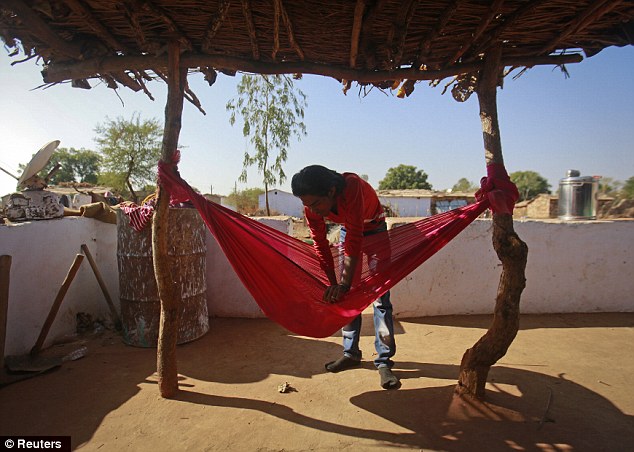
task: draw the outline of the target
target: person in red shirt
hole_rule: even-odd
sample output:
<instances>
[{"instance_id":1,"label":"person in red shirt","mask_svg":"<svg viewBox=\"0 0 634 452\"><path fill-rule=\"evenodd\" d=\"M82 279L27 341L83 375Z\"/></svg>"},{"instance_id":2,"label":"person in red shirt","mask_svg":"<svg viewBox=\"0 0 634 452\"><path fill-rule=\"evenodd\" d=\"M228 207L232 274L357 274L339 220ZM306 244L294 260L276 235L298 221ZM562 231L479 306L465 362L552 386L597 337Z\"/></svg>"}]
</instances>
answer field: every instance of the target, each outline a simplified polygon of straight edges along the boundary
<instances>
[{"instance_id":1,"label":"person in red shirt","mask_svg":"<svg viewBox=\"0 0 634 452\"><path fill-rule=\"evenodd\" d=\"M292 177L292 193L301 199L315 249L330 284L324 292L323 301L336 304L350 289L355 272L360 259L363 237L386 230L385 215L375 190L364 180L354 173L339 173L319 165L312 165L304 168ZM374 363L380 374L382 387L388 389L397 388L400 380L390 371L394 364L391 359L396 351L390 294L389 290L373 303L375 334L375 346L377 353ZM359 365L362 357L359 342L362 319L360 315L342 329L343 341L343 356L337 360L328 363L324 366L331 372L338 372ZM343 265L340 280L338 281L327 235L326 219L342 225L340 239L344 247Z\"/></svg>"}]
</instances>

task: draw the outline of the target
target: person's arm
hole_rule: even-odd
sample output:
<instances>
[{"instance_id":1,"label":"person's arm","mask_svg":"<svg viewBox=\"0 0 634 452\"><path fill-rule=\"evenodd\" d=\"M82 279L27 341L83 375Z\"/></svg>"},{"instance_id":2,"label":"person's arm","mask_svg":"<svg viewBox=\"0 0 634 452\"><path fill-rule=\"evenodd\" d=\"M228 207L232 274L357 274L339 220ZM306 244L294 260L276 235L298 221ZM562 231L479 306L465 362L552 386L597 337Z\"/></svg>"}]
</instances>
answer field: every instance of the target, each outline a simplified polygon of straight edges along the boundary
<instances>
[{"instance_id":1,"label":"person's arm","mask_svg":"<svg viewBox=\"0 0 634 452\"><path fill-rule=\"evenodd\" d=\"M333 302L338 302L351 287L361 252L361 248L363 239L363 214L364 202L363 193L360 185L353 179L347 181L346 192L346 200L345 205L338 206L345 210L345 220L346 236L344 244L344 260L341 280L338 284L330 286L324 294L324 301Z\"/></svg>"}]
</instances>

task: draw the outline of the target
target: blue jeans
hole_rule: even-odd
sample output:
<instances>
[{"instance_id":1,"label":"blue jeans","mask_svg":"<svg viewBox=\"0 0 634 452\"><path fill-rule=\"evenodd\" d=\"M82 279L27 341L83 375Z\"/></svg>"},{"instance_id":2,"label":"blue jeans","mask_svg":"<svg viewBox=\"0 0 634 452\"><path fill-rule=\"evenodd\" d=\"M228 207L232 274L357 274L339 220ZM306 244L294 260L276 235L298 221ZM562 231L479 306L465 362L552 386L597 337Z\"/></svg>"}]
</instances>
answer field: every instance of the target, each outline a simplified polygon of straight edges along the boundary
<instances>
[{"instance_id":1,"label":"blue jeans","mask_svg":"<svg viewBox=\"0 0 634 452\"><path fill-rule=\"evenodd\" d=\"M375 334L375 347L377 354L374 363L377 368L384 367L392 367L395 363L390 359L396 354L396 345L394 337L394 330L392 313L393 309L390 298L390 292L388 291L373 303L373 315ZM359 342L362 323L362 316L358 315L352 322L342 328L343 344L343 355L353 359L361 360L362 353L359 347ZM365 236L384 231L386 230L386 224L374 230L364 233ZM340 236L340 242L344 242L346 233L345 229L342 226Z\"/></svg>"}]
</instances>

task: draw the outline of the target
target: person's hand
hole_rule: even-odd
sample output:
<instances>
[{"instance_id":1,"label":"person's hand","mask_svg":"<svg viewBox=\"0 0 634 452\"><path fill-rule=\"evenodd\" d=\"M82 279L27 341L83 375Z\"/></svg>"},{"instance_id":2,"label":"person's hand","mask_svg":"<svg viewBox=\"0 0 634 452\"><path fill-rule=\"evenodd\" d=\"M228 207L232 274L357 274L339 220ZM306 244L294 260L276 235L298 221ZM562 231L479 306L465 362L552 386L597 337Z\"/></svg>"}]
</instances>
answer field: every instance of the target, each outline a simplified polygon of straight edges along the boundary
<instances>
[{"instance_id":1,"label":"person's hand","mask_svg":"<svg viewBox=\"0 0 634 452\"><path fill-rule=\"evenodd\" d=\"M328 287L324 293L323 297L323 301L329 303L336 303L341 300L345 293L346 293L350 290L350 286L343 284L339 284L335 285L332 285Z\"/></svg>"}]
</instances>

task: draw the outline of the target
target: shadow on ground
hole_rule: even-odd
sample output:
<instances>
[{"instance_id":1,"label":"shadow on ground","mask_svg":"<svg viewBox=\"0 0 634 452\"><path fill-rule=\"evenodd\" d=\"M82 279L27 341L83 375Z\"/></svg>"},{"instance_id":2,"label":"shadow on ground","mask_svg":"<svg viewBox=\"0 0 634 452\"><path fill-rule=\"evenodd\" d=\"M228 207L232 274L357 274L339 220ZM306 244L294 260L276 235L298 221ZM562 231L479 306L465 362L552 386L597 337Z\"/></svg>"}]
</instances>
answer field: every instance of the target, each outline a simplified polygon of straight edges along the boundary
<instances>
[{"instance_id":1,"label":"shadow on ground","mask_svg":"<svg viewBox=\"0 0 634 452\"><path fill-rule=\"evenodd\" d=\"M381 446L458 451L477 450L529 450L630 451L634 446L634 417L623 412L614 403L598 393L567 379L565 374L551 376L536 371L503 366L494 367L489 376L486 403L453 396L459 369L457 364L422 363L413 361L399 362L393 370L405 384L399 391L386 391L363 384L353 388L356 395L337 402L355 407L358 418L368 417L367 422L333 422L326 416L308 415L286 403L238 396L237 384L254 384L274 375L311 379L324 373L323 363L340 353L340 343L294 336L266 320L213 320L211 332L202 338L178 348L179 372L183 377L181 389L172 404L244 410L260 414L259 422L281 421L319 433L332 433L355 440L364 439ZM150 384L155 388L156 350L125 347L115 335L90 341L90 354L84 359L66 364L56 371L0 389L0 435L71 435L74 448L89 443L107 416L116 420L121 408ZM199 385L187 383L190 379L232 385L221 393L198 391ZM453 318L461 326L486 327L486 319L459 319ZM376 416L400 427L396 429L372 428L372 421ZM140 422L153 416L149 406L134 414L140 418L128 422ZM609 326L631 326L632 315L628 321L608 320ZM421 319L412 323L430 324L433 319ZM352 374L340 378L356 378L362 374ZM573 326L575 320L558 323ZM530 319L536 329L540 320ZM369 366L353 372L368 372Z\"/></svg>"}]
</instances>

